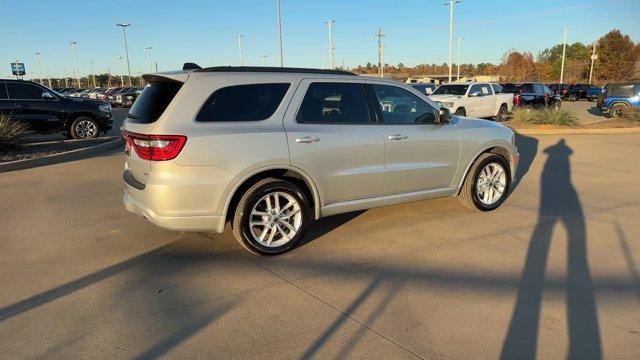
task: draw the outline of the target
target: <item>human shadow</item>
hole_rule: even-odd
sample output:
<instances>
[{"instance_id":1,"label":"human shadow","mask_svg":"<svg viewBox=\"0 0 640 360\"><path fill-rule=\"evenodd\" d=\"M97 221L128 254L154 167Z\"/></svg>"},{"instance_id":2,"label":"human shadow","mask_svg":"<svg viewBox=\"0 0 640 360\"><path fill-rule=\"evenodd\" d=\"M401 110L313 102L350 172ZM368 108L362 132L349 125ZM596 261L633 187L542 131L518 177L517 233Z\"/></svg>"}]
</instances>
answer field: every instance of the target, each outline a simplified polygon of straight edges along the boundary
<instances>
[{"instance_id":1,"label":"human shadow","mask_svg":"<svg viewBox=\"0 0 640 360\"><path fill-rule=\"evenodd\" d=\"M592 106L587 109L587 111L588 113L596 116L604 116L605 114L596 106Z\"/></svg>"},{"instance_id":2,"label":"human shadow","mask_svg":"<svg viewBox=\"0 0 640 360\"><path fill-rule=\"evenodd\" d=\"M568 359L600 359L602 355L600 336L593 285L590 274L587 254L585 221L579 197L571 181L570 157L573 151L566 144L563 138L558 143L543 150L548 156L542 173L539 217L530 241L523 271L519 282L516 302L508 332L504 341L501 354L501 359L535 359L543 291L545 287L545 272L550 249L552 232L556 223L561 222L565 227L568 235L567 254L566 302L569 343Z\"/></svg>"}]
</instances>

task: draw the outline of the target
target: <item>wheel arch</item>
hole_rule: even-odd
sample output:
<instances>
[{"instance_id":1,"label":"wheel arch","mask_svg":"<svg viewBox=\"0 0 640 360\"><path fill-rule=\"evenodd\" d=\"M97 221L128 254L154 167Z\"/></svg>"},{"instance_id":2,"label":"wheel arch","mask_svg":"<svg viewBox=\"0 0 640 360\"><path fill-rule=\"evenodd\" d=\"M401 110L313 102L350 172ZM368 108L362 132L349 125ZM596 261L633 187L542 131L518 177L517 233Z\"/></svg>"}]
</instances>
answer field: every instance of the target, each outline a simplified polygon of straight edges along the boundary
<instances>
[{"instance_id":1,"label":"wheel arch","mask_svg":"<svg viewBox=\"0 0 640 360\"><path fill-rule=\"evenodd\" d=\"M515 169L512 169L512 164L510 160L510 154L508 150L504 147L499 145L491 145L484 148L475 154L472 160L468 163L464 173L457 185L457 195L459 195L463 185L467 177L472 166L477 160L480 156L486 153L490 153L495 154L500 156L504 159L507 164L509 168L508 170L513 181L513 176Z\"/></svg>"},{"instance_id":2,"label":"wheel arch","mask_svg":"<svg viewBox=\"0 0 640 360\"><path fill-rule=\"evenodd\" d=\"M223 215L226 222L235 213L235 209L243 193L254 184L259 181L266 178L272 177L290 181L300 187L307 197L313 212L312 218L317 220L320 216L320 198L318 190L314 182L309 175L300 169L285 165L274 166L266 167L255 170L244 176L234 185L228 196L223 210Z\"/></svg>"}]
</instances>

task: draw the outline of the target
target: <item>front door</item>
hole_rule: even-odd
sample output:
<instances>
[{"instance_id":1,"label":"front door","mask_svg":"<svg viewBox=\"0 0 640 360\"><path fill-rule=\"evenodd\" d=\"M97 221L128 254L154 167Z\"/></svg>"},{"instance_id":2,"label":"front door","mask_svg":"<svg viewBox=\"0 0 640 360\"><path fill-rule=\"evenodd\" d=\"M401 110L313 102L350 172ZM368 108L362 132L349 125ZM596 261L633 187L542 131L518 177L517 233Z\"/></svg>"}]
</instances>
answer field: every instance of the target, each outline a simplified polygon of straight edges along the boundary
<instances>
[{"instance_id":1,"label":"front door","mask_svg":"<svg viewBox=\"0 0 640 360\"><path fill-rule=\"evenodd\" d=\"M43 99L42 94L48 90L32 83L24 82L6 82L9 98L14 101L17 109L17 117L19 121L29 125L33 130L40 131L46 131L59 126L63 113L58 100L53 93L55 100L47 100Z\"/></svg>"},{"instance_id":2,"label":"front door","mask_svg":"<svg viewBox=\"0 0 640 360\"><path fill-rule=\"evenodd\" d=\"M292 166L299 168L308 173L315 182L324 206L344 201L375 197L380 195L386 176L386 170L384 162L384 145L380 128L373 120L364 93L364 85L359 81L329 81L321 79L302 80L291 104L302 104L298 107L289 109L284 120Z\"/></svg>"},{"instance_id":3,"label":"front door","mask_svg":"<svg viewBox=\"0 0 640 360\"><path fill-rule=\"evenodd\" d=\"M385 143L385 162L388 173L386 182L383 189L383 195L387 195L446 188L450 187L457 170L460 147L460 138L458 130L452 123L436 124L435 120L438 115L437 109L422 98L407 90L397 86L377 84L371 84L369 93L380 106L378 106L378 116Z\"/></svg>"}]
</instances>

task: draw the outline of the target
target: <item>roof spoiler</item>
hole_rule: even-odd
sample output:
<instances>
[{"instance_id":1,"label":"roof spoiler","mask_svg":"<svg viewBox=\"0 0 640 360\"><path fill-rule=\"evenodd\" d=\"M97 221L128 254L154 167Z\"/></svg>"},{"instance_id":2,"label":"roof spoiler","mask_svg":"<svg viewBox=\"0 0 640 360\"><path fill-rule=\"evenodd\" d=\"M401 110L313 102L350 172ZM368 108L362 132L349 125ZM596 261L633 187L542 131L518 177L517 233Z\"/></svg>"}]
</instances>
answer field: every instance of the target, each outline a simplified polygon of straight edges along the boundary
<instances>
[{"instance_id":1,"label":"roof spoiler","mask_svg":"<svg viewBox=\"0 0 640 360\"><path fill-rule=\"evenodd\" d=\"M195 70L200 69L202 68L198 65L194 63L187 62L183 64L182 70Z\"/></svg>"}]
</instances>

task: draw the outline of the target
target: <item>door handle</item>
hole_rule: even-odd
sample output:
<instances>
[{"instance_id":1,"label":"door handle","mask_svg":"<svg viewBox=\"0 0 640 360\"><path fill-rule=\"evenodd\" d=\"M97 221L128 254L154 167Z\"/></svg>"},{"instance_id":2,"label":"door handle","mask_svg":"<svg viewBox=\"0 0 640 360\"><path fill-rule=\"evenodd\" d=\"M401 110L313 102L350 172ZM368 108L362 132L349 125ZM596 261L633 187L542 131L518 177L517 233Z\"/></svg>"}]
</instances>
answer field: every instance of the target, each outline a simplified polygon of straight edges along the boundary
<instances>
[{"instance_id":1,"label":"door handle","mask_svg":"<svg viewBox=\"0 0 640 360\"><path fill-rule=\"evenodd\" d=\"M20 108L26 108L31 106L27 104L26 104L17 104L17 107Z\"/></svg>"},{"instance_id":2,"label":"door handle","mask_svg":"<svg viewBox=\"0 0 640 360\"><path fill-rule=\"evenodd\" d=\"M399 141L400 140L406 140L408 137L406 135L396 134L394 135L392 135L388 136L388 139L391 140Z\"/></svg>"},{"instance_id":3,"label":"door handle","mask_svg":"<svg viewBox=\"0 0 640 360\"><path fill-rule=\"evenodd\" d=\"M316 137L307 136L303 138L298 138L296 139L296 143L314 143L319 141L320 139Z\"/></svg>"}]
</instances>

